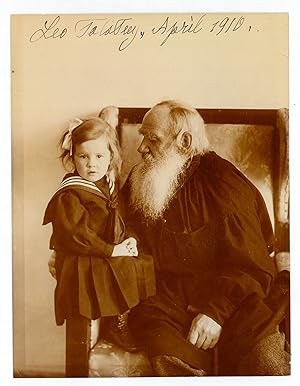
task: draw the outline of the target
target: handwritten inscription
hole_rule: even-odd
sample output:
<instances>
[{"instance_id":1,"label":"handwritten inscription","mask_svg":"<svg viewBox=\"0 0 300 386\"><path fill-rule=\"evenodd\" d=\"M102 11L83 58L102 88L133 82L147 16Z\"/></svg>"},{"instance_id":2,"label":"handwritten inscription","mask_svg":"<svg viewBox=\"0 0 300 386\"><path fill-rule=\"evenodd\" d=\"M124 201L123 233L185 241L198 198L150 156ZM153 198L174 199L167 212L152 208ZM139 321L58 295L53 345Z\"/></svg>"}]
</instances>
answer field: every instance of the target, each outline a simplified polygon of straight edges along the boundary
<instances>
[{"instance_id":1,"label":"handwritten inscription","mask_svg":"<svg viewBox=\"0 0 300 386\"><path fill-rule=\"evenodd\" d=\"M62 21L59 15L51 18L44 21L41 28L39 28L33 32L29 39L32 44L50 39L63 39L71 35L79 39L104 38L110 36L115 38L119 38L118 47L118 51L123 51L132 45L134 41L142 39L147 36L154 36L161 37L160 46L165 45L171 37L182 35L193 35L206 33L216 36L230 34L242 30L249 32L251 31L251 25L246 25L244 16L236 17L230 17L226 16L222 18L216 19L216 15L212 14L202 14L195 16L192 15L179 18L174 16L164 16L163 20L150 28L142 30L139 24L135 23L134 17L122 18L95 18L77 19L71 28L62 25Z\"/></svg>"},{"instance_id":2,"label":"handwritten inscription","mask_svg":"<svg viewBox=\"0 0 300 386\"><path fill-rule=\"evenodd\" d=\"M41 28L35 31L30 37L30 42L35 42L41 39L48 39L52 38L54 39L59 38L61 39L66 36L67 32L67 28L60 29L57 26L60 20L60 16L57 16L51 21L46 20L43 25L43 28Z\"/></svg>"},{"instance_id":3,"label":"handwritten inscription","mask_svg":"<svg viewBox=\"0 0 300 386\"><path fill-rule=\"evenodd\" d=\"M138 26L132 23L132 18L120 18L115 21L108 19L90 19L80 20L76 22L75 27L75 34L77 38L96 36L105 36L110 35L126 37L121 42L119 46L119 50L122 51L132 44L135 39L137 35L139 30ZM141 39L143 37L143 33L141 31L140 35Z\"/></svg>"},{"instance_id":4,"label":"handwritten inscription","mask_svg":"<svg viewBox=\"0 0 300 386\"><path fill-rule=\"evenodd\" d=\"M169 17L166 18L162 24L158 27L156 27L152 28L152 34L160 34L165 36L163 40L160 45L160 46L164 45L171 35L176 34L182 33L183 34L188 33L192 33L196 34L200 32L202 29L201 25L203 20L205 17L205 15L202 15L199 19L194 22L193 16L190 16L190 21L188 22L184 21L180 23L176 20L173 24L171 23L170 22Z\"/></svg>"},{"instance_id":5,"label":"handwritten inscription","mask_svg":"<svg viewBox=\"0 0 300 386\"><path fill-rule=\"evenodd\" d=\"M218 35L223 32L224 33L226 33L230 31L234 32L241 28L245 20L243 16L241 16L241 17L237 19L236 17L232 18L226 17L221 20L222 21L219 20L213 24L211 29L210 32L215 32L217 36ZM251 29L251 26L249 26L249 33Z\"/></svg>"}]
</instances>

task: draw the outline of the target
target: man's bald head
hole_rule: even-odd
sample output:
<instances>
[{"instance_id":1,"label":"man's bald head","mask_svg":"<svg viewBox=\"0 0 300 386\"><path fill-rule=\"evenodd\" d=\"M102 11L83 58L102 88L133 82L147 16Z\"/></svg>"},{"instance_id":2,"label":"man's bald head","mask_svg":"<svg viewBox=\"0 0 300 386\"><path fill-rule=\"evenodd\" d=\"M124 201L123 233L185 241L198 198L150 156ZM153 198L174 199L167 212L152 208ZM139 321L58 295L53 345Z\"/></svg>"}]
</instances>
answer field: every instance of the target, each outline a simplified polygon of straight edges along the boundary
<instances>
[{"instance_id":1,"label":"man's bald head","mask_svg":"<svg viewBox=\"0 0 300 386\"><path fill-rule=\"evenodd\" d=\"M157 121L161 121L164 127L167 128L170 135L177 137L177 144L180 150L181 150L192 155L205 153L208 149L209 143L206 135L205 126L203 119L196 109L183 102L172 100L166 100L155 105L147 114L153 114L157 116Z\"/></svg>"},{"instance_id":2,"label":"man's bald head","mask_svg":"<svg viewBox=\"0 0 300 386\"><path fill-rule=\"evenodd\" d=\"M131 174L131 201L136 210L140 211L145 219L150 219L154 220L162 216L180 183L181 178L189 164L193 155L205 153L208 149L208 142L205 132L205 126L202 118L196 110L180 102L174 101L166 101L158 104L148 111L143 120L142 126L139 131L144 137L138 149L142 156L144 161L135 166Z\"/></svg>"}]
</instances>

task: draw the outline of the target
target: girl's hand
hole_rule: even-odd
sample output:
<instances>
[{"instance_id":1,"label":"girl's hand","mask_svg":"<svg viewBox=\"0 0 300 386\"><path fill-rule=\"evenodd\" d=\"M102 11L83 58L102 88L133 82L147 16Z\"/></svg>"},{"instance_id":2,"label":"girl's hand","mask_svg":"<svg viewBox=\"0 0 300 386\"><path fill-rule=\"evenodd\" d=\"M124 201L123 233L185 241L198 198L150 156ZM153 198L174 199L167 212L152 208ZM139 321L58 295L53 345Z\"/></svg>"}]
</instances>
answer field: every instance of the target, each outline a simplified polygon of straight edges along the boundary
<instances>
[{"instance_id":1,"label":"girl's hand","mask_svg":"<svg viewBox=\"0 0 300 386\"><path fill-rule=\"evenodd\" d=\"M121 256L138 256L137 243L137 242L133 237L129 237L131 238L125 239L122 243L115 245L115 246L112 253L112 257Z\"/></svg>"}]
</instances>

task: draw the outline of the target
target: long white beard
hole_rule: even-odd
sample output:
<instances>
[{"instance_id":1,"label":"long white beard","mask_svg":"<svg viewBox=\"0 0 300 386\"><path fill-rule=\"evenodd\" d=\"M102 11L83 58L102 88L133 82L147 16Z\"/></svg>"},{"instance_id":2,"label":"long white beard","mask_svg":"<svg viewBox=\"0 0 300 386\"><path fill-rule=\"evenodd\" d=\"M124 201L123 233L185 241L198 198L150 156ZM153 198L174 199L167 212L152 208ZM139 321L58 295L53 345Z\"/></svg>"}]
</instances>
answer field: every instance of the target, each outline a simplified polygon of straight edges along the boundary
<instances>
[{"instance_id":1,"label":"long white beard","mask_svg":"<svg viewBox=\"0 0 300 386\"><path fill-rule=\"evenodd\" d=\"M159 160L151 160L143 161L134 167L132 172L130 181L131 185L131 195L130 199L134 209L140 212L146 220L155 220L161 217L168 206L180 182L180 177L185 169L184 167L186 163L187 159L181 155L175 150L175 149L171 149L166 156Z\"/></svg>"}]
</instances>

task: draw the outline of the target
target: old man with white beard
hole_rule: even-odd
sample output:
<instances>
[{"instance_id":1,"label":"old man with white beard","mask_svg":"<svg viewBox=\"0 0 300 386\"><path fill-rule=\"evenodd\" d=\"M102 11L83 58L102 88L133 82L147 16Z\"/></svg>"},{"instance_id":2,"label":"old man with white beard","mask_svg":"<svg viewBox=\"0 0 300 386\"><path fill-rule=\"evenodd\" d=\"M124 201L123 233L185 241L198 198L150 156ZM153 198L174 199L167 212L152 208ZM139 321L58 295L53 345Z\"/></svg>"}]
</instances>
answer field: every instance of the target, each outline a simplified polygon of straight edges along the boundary
<instances>
[{"instance_id":1,"label":"old man with white beard","mask_svg":"<svg viewBox=\"0 0 300 386\"><path fill-rule=\"evenodd\" d=\"M275 278L275 267L270 255L273 245L272 228L265 204L261 195L251 182L229 162L210 151L203 120L195 109L176 101L165 101L154 106L145 116L140 130L143 140L138 150L142 156L142 162L134 167L123 189L127 211L127 221L139 240L139 250L152 254L156 263L157 294L135 307L130 314L129 321L136 339L143 344L150 357L156 374L160 376L185 375L208 375L213 373L213 361L218 347L219 375L280 375L289 373L289 356L283 349L281 334L277 330L276 308L269 294Z\"/></svg>"}]
</instances>

